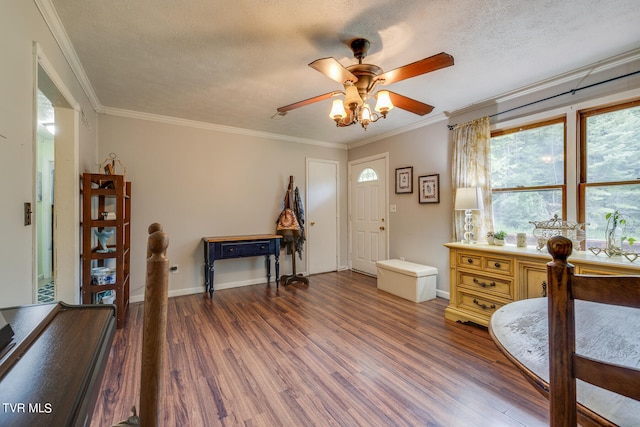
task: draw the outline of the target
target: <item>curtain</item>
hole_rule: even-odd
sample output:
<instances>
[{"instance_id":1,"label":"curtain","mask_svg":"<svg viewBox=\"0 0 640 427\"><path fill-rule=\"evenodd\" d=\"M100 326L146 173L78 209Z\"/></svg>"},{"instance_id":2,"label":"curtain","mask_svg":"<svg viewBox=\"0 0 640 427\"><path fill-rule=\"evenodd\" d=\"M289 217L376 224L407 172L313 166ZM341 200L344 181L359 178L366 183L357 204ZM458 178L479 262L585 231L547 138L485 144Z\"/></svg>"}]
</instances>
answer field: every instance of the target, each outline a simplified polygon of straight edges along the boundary
<instances>
[{"instance_id":1,"label":"curtain","mask_svg":"<svg viewBox=\"0 0 640 427\"><path fill-rule=\"evenodd\" d=\"M456 125L453 129L453 138L454 144L452 169L453 199L454 204L456 188L475 187L480 187L482 191L484 210L480 211L473 211L473 240L480 241L486 241L486 233L493 230L493 216L491 200L490 120L488 116L467 123ZM454 210L453 233L454 241L459 241L463 238L464 210Z\"/></svg>"}]
</instances>

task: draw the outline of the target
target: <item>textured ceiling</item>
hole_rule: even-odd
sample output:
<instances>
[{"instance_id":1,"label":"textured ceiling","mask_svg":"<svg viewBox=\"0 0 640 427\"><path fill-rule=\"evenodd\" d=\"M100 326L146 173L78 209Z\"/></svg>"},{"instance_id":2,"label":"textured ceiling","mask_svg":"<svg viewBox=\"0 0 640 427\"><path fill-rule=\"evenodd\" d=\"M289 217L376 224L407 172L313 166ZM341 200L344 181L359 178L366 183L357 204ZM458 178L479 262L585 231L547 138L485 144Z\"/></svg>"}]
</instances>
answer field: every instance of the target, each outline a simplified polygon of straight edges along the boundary
<instances>
[{"instance_id":1,"label":"textured ceiling","mask_svg":"<svg viewBox=\"0 0 640 427\"><path fill-rule=\"evenodd\" d=\"M424 121L467 106L640 47L640 8L637 0L433 0L401 1L305 0L289 1L267 0L134 0L51 0L102 108L141 112L325 142L352 143ZM371 49L365 62L375 64L387 71L444 51L455 57L455 66L389 85L389 89L436 107L432 113L422 117L395 108L386 119L370 125L366 133L358 126L337 129L328 115L331 99L292 111L279 120L272 119L277 107L336 90L342 87L306 65L315 59L332 56L346 66L356 63L344 42L357 36L371 40Z\"/></svg>"}]
</instances>

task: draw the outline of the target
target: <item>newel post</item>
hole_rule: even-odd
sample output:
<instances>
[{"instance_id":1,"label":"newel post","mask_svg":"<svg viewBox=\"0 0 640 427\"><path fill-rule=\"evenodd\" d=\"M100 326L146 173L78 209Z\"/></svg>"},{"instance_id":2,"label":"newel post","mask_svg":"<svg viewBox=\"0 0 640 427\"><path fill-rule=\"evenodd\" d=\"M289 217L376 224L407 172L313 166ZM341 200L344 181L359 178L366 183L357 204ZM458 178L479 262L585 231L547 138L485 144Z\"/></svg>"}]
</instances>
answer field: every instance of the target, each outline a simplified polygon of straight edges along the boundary
<instances>
[{"instance_id":1,"label":"newel post","mask_svg":"<svg viewBox=\"0 0 640 427\"><path fill-rule=\"evenodd\" d=\"M149 234L147 252L147 267L145 292L141 373L140 425L146 427L154 427L159 425L162 404L166 335L169 261L166 255L169 240L167 234L163 232L160 224L154 223L149 226Z\"/></svg>"},{"instance_id":2,"label":"newel post","mask_svg":"<svg viewBox=\"0 0 640 427\"><path fill-rule=\"evenodd\" d=\"M572 377L573 365L573 354L575 350L575 342L574 301L571 296L571 276L574 270L574 266L566 261L572 250L572 241L564 236L554 236L548 240L547 247L554 260L547 264L548 304L549 350L550 399L551 427L566 426L576 427L577 415L575 402L576 390L575 381Z\"/></svg>"}]
</instances>

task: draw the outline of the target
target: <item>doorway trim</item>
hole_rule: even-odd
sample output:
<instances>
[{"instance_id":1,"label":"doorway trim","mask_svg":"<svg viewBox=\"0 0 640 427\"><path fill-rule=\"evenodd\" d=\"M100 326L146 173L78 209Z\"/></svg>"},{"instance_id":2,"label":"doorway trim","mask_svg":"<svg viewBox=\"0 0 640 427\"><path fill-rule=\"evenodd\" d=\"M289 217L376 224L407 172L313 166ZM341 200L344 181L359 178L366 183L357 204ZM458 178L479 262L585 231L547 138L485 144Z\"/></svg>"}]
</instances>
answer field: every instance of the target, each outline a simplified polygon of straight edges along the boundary
<instances>
[{"instance_id":1,"label":"doorway trim","mask_svg":"<svg viewBox=\"0 0 640 427\"><path fill-rule=\"evenodd\" d=\"M355 178L352 173L353 166L359 164L375 160L383 159L385 162L387 188L385 189L384 194L385 217L389 219L389 153L386 152L381 153L362 158L352 160L348 162L348 237L348 264L350 271L352 268L353 247L352 234L353 229L352 216L352 183ZM389 259L389 237L391 229L391 221L387 221L387 229L385 245L385 259Z\"/></svg>"},{"instance_id":2,"label":"doorway trim","mask_svg":"<svg viewBox=\"0 0 640 427\"><path fill-rule=\"evenodd\" d=\"M56 274L55 299L71 303L80 303L80 262L79 227L80 223L79 176L79 122L81 107L37 42L33 41L33 95L32 144L33 149L32 162L33 177L32 184L32 200L36 200L37 190L37 180L35 176L37 172L37 113L38 67L42 68L62 96L70 106L72 116L70 120L71 125L64 142L58 146L56 141L56 156L57 162L54 182L56 202L54 208L54 270ZM32 301L37 302L38 275L37 270L37 253L38 247L37 226L32 221ZM65 215L58 215L61 210L65 211Z\"/></svg>"}]
</instances>

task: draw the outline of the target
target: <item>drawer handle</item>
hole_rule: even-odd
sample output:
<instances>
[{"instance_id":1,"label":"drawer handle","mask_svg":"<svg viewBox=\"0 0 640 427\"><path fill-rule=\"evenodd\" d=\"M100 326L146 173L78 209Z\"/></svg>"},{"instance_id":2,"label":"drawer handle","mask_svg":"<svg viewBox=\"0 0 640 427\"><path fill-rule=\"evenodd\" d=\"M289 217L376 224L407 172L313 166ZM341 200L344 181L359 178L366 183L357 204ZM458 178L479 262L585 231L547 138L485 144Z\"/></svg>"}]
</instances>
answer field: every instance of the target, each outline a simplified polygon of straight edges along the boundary
<instances>
[{"instance_id":1,"label":"drawer handle","mask_svg":"<svg viewBox=\"0 0 640 427\"><path fill-rule=\"evenodd\" d=\"M488 306L487 305L483 303L479 303L477 299L474 299L473 302L484 310L488 309L487 308L491 309L495 309L496 308L495 304L490 304L492 305Z\"/></svg>"},{"instance_id":2,"label":"drawer handle","mask_svg":"<svg viewBox=\"0 0 640 427\"><path fill-rule=\"evenodd\" d=\"M260 249L264 249L267 247L265 245L261 245L260 248Z\"/></svg>"},{"instance_id":3,"label":"drawer handle","mask_svg":"<svg viewBox=\"0 0 640 427\"><path fill-rule=\"evenodd\" d=\"M473 263L473 259L469 258L468 257L467 261L470 265L471 264Z\"/></svg>"},{"instance_id":4,"label":"drawer handle","mask_svg":"<svg viewBox=\"0 0 640 427\"><path fill-rule=\"evenodd\" d=\"M494 268L500 268L501 266L502 265L498 262L495 262L494 266L496 267Z\"/></svg>"},{"instance_id":5,"label":"drawer handle","mask_svg":"<svg viewBox=\"0 0 640 427\"><path fill-rule=\"evenodd\" d=\"M484 288L489 287L495 287L497 283L493 282L489 283L479 281L478 279L474 277L473 280L474 283Z\"/></svg>"},{"instance_id":6,"label":"drawer handle","mask_svg":"<svg viewBox=\"0 0 640 427\"><path fill-rule=\"evenodd\" d=\"M230 252L234 252L234 248L230 248L229 251Z\"/></svg>"}]
</instances>

